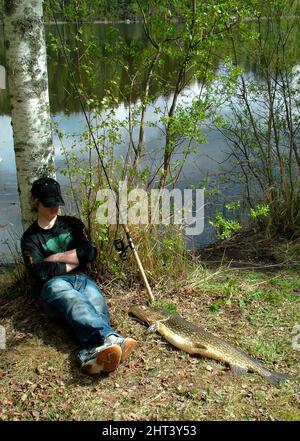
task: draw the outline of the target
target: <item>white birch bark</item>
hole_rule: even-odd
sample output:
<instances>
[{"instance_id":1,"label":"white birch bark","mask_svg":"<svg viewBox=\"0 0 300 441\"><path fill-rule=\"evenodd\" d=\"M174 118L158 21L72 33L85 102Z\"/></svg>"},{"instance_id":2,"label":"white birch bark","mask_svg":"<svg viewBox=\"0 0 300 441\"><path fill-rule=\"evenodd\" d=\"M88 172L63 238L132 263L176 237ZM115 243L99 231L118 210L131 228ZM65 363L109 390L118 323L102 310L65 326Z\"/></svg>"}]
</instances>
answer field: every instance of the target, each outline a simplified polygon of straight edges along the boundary
<instances>
[{"instance_id":1,"label":"white birch bark","mask_svg":"<svg viewBox=\"0 0 300 441\"><path fill-rule=\"evenodd\" d=\"M47 68L42 4L44 0L4 0L4 28L6 63L11 110L15 155L16 159L17 177L23 227L26 228L35 220L36 216L32 209L30 201L30 191L32 182L42 176L55 177L54 166L54 148L52 142L51 125L49 105Z\"/></svg>"}]
</instances>

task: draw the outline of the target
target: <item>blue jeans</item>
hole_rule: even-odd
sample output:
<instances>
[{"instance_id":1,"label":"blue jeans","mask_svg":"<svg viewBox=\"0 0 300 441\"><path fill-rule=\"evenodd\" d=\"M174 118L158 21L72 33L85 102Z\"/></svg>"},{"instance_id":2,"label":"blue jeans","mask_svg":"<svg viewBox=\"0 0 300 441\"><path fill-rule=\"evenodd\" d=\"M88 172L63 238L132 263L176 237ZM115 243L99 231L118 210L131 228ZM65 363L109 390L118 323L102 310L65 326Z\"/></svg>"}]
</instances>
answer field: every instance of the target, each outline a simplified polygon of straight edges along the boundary
<instances>
[{"instance_id":1,"label":"blue jeans","mask_svg":"<svg viewBox=\"0 0 300 441\"><path fill-rule=\"evenodd\" d=\"M86 348L102 345L105 338L111 335L120 336L110 327L109 320L109 311L104 297L95 282L84 273L59 275L46 282L42 289L40 297L41 304L46 314L52 318L61 319L68 322L85 349Z\"/></svg>"}]
</instances>

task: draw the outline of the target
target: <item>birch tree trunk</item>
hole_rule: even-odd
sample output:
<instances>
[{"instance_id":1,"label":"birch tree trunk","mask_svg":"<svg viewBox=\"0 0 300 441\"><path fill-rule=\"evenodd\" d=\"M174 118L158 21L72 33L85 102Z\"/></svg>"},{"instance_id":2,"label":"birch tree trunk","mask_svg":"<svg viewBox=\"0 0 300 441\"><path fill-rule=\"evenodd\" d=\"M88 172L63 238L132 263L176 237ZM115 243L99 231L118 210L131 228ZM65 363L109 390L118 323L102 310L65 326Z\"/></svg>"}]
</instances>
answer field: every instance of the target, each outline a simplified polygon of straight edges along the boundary
<instances>
[{"instance_id":1,"label":"birch tree trunk","mask_svg":"<svg viewBox=\"0 0 300 441\"><path fill-rule=\"evenodd\" d=\"M4 0L4 25L6 64L7 69L15 154L16 160L17 178L23 227L26 228L35 220L36 216L31 207L30 198L31 185L34 180L42 176L55 177L54 158L54 148L52 142L51 123L49 105L47 68L42 4L44 0Z\"/></svg>"}]
</instances>

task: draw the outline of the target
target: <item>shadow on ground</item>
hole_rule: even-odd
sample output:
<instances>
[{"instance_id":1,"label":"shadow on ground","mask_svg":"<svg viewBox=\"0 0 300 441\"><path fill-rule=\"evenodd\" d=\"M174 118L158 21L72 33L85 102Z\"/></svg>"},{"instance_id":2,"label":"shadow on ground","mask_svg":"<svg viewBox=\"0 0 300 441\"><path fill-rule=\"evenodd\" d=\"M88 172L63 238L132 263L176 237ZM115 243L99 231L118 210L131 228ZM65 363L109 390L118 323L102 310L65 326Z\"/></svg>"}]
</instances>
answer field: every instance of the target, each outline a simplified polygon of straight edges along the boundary
<instances>
[{"instance_id":1,"label":"shadow on ground","mask_svg":"<svg viewBox=\"0 0 300 441\"><path fill-rule=\"evenodd\" d=\"M49 318L43 311L38 298L38 291L36 287L30 288L25 275L24 280L10 285L9 290L0 295L0 313L1 321L6 329L6 353L13 353L17 352L20 345L33 338L39 345L54 349L59 354L69 355L68 359L69 363L69 373L75 384L84 384L85 375L81 373L76 360L76 354L80 345L72 331L63 321ZM26 290L22 289L21 286L27 286ZM45 361L41 359L41 365Z\"/></svg>"}]
</instances>

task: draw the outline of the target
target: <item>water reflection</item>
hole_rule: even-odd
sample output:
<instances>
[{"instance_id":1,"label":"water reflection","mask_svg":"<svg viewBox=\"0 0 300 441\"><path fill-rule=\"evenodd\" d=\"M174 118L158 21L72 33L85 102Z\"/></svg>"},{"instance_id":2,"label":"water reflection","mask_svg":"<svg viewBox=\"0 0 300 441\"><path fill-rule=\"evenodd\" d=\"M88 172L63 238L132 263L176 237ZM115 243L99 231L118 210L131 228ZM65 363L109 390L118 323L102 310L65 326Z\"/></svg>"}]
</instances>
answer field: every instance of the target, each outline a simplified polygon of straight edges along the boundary
<instances>
[{"instance_id":1,"label":"water reflection","mask_svg":"<svg viewBox=\"0 0 300 441\"><path fill-rule=\"evenodd\" d=\"M47 25L46 30L49 84L50 102L52 115L61 112L65 114L81 112L80 104L70 83L70 66L66 65L66 60L62 51L52 44L52 36L58 39L60 34L68 51L68 56L78 85L81 79L86 80L84 72L80 71L80 61L77 54L74 50L75 44L74 39L77 31L76 24L61 24L58 31L54 25ZM117 98L126 104L128 101L129 79L120 62L109 61L104 57L108 56L106 45L113 28L111 24L85 24L82 36L84 43L95 42L95 46L93 50L96 76L94 87L90 92L94 93L100 100L105 96L108 82L113 79L117 82L116 93L123 92ZM125 40L128 45L134 42L139 49L150 47L144 33L142 24L129 24L121 23L114 26ZM257 70L257 61L251 48L251 41L247 42L240 41L237 36L237 49L240 63L247 73L260 74ZM168 86L164 91L165 97L169 95L176 78L177 61L166 54L160 64L159 74ZM212 62L214 70L219 69L225 58L231 54L231 44L227 39L217 45ZM0 115L10 115L8 97L8 91L0 93ZM146 76L141 69L141 79L132 89L132 103L137 102ZM4 44L3 31L0 30L0 64L4 64ZM161 96L161 85L153 80L151 94ZM124 53L124 63L128 63L128 69L129 73L133 71L133 59ZM289 43L291 45L290 56L294 56L292 48L297 46L298 30ZM295 64L299 60L295 58Z\"/></svg>"}]
</instances>

